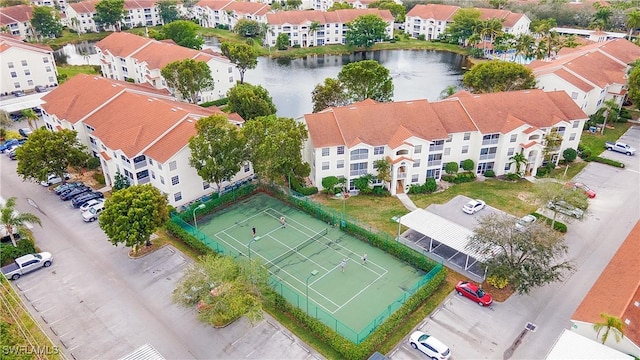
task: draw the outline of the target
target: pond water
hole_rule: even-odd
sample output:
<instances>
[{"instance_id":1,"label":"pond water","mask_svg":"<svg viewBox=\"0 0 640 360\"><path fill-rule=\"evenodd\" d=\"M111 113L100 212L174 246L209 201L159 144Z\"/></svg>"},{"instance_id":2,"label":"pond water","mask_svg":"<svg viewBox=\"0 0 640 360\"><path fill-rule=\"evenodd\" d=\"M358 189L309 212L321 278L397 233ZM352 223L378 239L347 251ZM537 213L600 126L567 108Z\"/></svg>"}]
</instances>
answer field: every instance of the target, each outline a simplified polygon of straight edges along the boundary
<instances>
[{"instance_id":1,"label":"pond water","mask_svg":"<svg viewBox=\"0 0 640 360\"><path fill-rule=\"evenodd\" d=\"M422 50L385 50L349 55L334 55L312 56L296 59L274 59L266 57L259 57L257 68L246 71L245 82L262 86L268 90L277 108L278 116L295 118L312 111L311 91L327 77L335 78L343 66L351 62L365 59L374 59L389 69L394 85L394 101L421 99L437 100L443 90L449 86L459 86L462 78L462 68L465 64L465 57L454 53ZM55 52L56 61L76 65L90 64L99 66L99 60L93 42L85 42L80 44L70 44ZM206 40L205 47L219 51L219 43L215 38Z\"/></svg>"}]
</instances>

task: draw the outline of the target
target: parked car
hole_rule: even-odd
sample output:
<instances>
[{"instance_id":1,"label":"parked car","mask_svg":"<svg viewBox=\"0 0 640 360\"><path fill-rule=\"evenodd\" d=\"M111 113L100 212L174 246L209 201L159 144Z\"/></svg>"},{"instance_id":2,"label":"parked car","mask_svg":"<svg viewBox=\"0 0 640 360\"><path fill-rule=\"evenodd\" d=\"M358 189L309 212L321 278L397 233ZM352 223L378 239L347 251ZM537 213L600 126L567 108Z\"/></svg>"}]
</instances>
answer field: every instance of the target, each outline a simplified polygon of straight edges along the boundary
<instances>
[{"instance_id":1,"label":"parked car","mask_svg":"<svg viewBox=\"0 0 640 360\"><path fill-rule=\"evenodd\" d=\"M13 91L12 94L13 95L16 97L21 97L26 96L25 92L21 90L15 90L17 91Z\"/></svg>"},{"instance_id":2,"label":"parked car","mask_svg":"<svg viewBox=\"0 0 640 360\"><path fill-rule=\"evenodd\" d=\"M63 182L63 178L59 176L54 174L50 174L47 179L41 182L40 184L45 187L46 187ZM71 176L67 173L65 173L64 176L64 180L68 180Z\"/></svg>"},{"instance_id":3,"label":"parked car","mask_svg":"<svg viewBox=\"0 0 640 360\"><path fill-rule=\"evenodd\" d=\"M481 306L488 306L492 304L493 300L491 295L485 292L481 289L479 285L471 282L463 281L459 281L456 286L455 289L458 295L463 296L475 302Z\"/></svg>"},{"instance_id":4,"label":"parked car","mask_svg":"<svg viewBox=\"0 0 640 360\"><path fill-rule=\"evenodd\" d=\"M32 133L33 133L33 130L29 128L20 128L18 131L20 135L26 138Z\"/></svg>"},{"instance_id":5,"label":"parked car","mask_svg":"<svg viewBox=\"0 0 640 360\"><path fill-rule=\"evenodd\" d=\"M88 188L86 185L82 184L79 185L74 187L70 187L62 191L58 194L60 196L61 200L63 196L68 194L72 191L79 188ZM91 190L90 188L89 190Z\"/></svg>"},{"instance_id":6,"label":"parked car","mask_svg":"<svg viewBox=\"0 0 640 360\"><path fill-rule=\"evenodd\" d=\"M22 256L14 260L14 262L0 269L7 279L17 280L20 276L43 267L49 267L52 263L53 258L51 254L47 252L41 252L43 253L31 254Z\"/></svg>"},{"instance_id":7,"label":"parked car","mask_svg":"<svg viewBox=\"0 0 640 360\"><path fill-rule=\"evenodd\" d=\"M104 198L98 198L96 199L90 200L81 206L80 206L79 210L82 212L87 211L89 208L101 203L104 203Z\"/></svg>"},{"instance_id":8,"label":"parked car","mask_svg":"<svg viewBox=\"0 0 640 360\"><path fill-rule=\"evenodd\" d=\"M35 85L35 91L39 93L46 91L46 87L41 85L37 85L36 87Z\"/></svg>"},{"instance_id":9,"label":"parked car","mask_svg":"<svg viewBox=\"0 0 640 360\"><path fill-rule=\"evenodd\" d=\"M547 204L547 207L560 213L577 218L578 219L582 218L584 214L583 210L572 205L564 201L560 200L555 202L551 201Z\"/></svg>"},{"instance_id":10,"label":"parked car","mask_svg":"<svg viewBox=\"0 0 640 360\"><path fill-rule=\"evenodd\" d=\"M82 182L69 182L60 185L54 188L53 190L56 195L59 195L64 191L68 189L72 189L76 187L84 185Z\"/></svg>"},{"instance_id":11,"label":"parked car","mask_svg":"<svg viewBox=\"0 0 640 360\"><path fill-rule=\"evenodd\" d=\"M436 338L421 331L414 331L411 335L409 340L410 344L414 349L419 350L432 359L441 360L445 360L450 358L451 352L449 348L444 344Z\"/></svg>"},{"instance_id":12,"label":"parked car","mask_svg":"<svg viewBox=\"0 0 640 360\"><path fill-rule=\"evenodd\" d=\"M72 204L74 208L78 208L85 204L86 202L99 198L103 198L104 196L105 195L101 192L97 191L93 192L88 192L77 196L72 199Z\"/></svg>"},{"instance_id":13,"label":"parked car","mask_svg":"<svg viewBox=\"0 0 640 360\"><path fill-rule=\"evenodd\" d=\"M92 189L88 187L84 186L80 187L77 187L65 193L60 196L61 200L66 201L70 200L76 196L77 196L84 193L90 192Z\"/></svg>"},{"instance_id":14,"label":"parked car","mask_svg":"<svg viewBox=\"0 0 640 360\"><path fill-rule=\"evenodd\" d=\"M626 155L631 156L635 154L636 150L636 149L632 147L625 143L619 142L606 142L605 144L605 148L610 151L614 151L626 154Z\"/></svg>"},{"instance_id":15,"label":"parked car","mask_svg":"<svg viewBox=\"0 0 640 360\"><path fill-rule=\"evenodd\" d=\"M520 231L524 231L525 228L536 222L537 218L535 216L531 215L525 215L516 222L515 228Z\"/></svg>"},{"instance_id":16,"label":"parked car","mask_svg":"<svg viewBox=\"0 0 640 360\"><path fill-rule=\"evenodd\" d=\"M579 189L583 191L585 195L586 195L590 198L595 198L596 196L596 192L592 189L586 185L582 183L572 182L568 182L564 185L568 188L571 188L575 190Z\"/></svg>"},{"instance_id":17,"label":"parked car","mask_svg":"<svg viewBox=\"0 0 640 360\"><path fill-rule=\"evenodd\" d=\"M83 221L88 222L92 222L98 219L99 214L104 210L104 203L100 203L91 207L87 210L82 213L82 215Z\"/></svg>"},{"instance_id":18,"label":"parked car","mask_svg":"<svg viewBox=\"0 0 640 360\"><path fill-rule=\"evenodd\" d=\"M468 202L464 205L462 209L465 213L469 214L473 214L485 208L486 204L483 200L475 199L477 200L472 200Z\"/></svg>"},{"instance_id":19,"label":"parked car","mask_svg":"<svg viewBox=\"0 0 640 360\"><path fill-rule=\"evenodd\" d=\"M16 152L16 148L15 148L8 153L8 157L12 160L17 160Z\"/></svg>"},{"instance_id":20,"label":"parked car","mask_svg":"<svg viewBox=\"0 0 640 360\"><path fill-rule=\"evenodd\" d=\"M19 144L18 139L8 139L10 140L6 140L1 146L0 144L0 151L3 153L8 150L11 150L12 147Z\"/></svg>"}]
</instances>

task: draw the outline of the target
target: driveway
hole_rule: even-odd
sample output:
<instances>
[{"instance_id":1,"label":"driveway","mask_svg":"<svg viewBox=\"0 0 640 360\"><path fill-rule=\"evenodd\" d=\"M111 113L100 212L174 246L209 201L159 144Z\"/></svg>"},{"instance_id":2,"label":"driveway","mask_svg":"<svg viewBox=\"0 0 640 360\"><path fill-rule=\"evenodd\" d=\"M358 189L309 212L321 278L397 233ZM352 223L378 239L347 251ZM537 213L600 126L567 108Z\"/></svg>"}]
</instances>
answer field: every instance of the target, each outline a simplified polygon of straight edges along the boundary
<instances>
[{"instance_id":1,"label":"driveway","mask_svg":"<svg viewBox=\"0 0 640 360\"><path fill-rule=\"evenodd\" d=\"M36 184L22 182L15 172L16 162L0 155L1 176L0 187L3 197L17 196L17 209L39 215L43 227L36 226L32 229L38 247L53 254L54 266L27 275L12 283L27 305L30 312L67 358L84 359L114 359L122 357L146 344L150 344L167 359L253 358L273 358L292 359L321 358L269 316L253 327L242 319L223 329L215 329L198 322L196 310L179 307L171 302L171 293L190 260L174 248L166 247L137 260L127 257L128 249L111 245L97 223L83 223L78 210L61 201L46 188Z\"/></svg>"},{"instance_id":2,"label":"driveway","mask_svg":"<svg viewBox=\"0 0 640 360\"><path fill-rule=\"evenodd\" d=\"M418 328L435 336L450 347L454 358L463 359L543 359L563 330L571 326L570 317L640 217L640 195L637 188L640 183L640 153L630 157L620 153L606 152L601 155L625 163L626 168L620 169L597 163L591 163L575 177L576 181L586 183L597 192L596 198L590 200L589 210L583 220L571 222L565 238L569 247L569 256L574 262L577 270L563 281L532 290L528 296L515 294L503 303L495 303L489 308L483 308L452 293ZM425 357L409 346L406 338L389 354L392 359L417 359ZM631 128L620 140L640 149L640 126ZM528 331L524 328L528 323L535 324L535 331Z\"/></svg>"}]
</instances>

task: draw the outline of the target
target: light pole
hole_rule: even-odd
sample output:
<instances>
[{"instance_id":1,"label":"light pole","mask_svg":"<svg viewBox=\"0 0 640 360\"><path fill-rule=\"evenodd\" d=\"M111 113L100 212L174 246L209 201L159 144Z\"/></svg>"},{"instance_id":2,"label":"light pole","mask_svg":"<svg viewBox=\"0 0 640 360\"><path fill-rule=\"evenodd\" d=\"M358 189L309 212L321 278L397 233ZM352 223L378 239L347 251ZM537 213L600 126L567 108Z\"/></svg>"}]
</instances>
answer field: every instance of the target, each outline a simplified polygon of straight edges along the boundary
<instances>
[{"instance_id":1,"label":"light pole","mask_svg":"<svg viewBox=\"0 0 640 360\"><path fill-rule=\"evenodd\" d=\"M309 304L309 297L308 293L309 287L309 279L314 276L318 274L318 271L314 269L306 279L306 313L308 316Z\"/></svg>"},{"instance_id":2,"label":"light pole","mask_svg":"<svg viewBox=\"0 0 640 360\"><path fill-rule=\"evenodd\" d=\"M401 217L403 216L399 216L398 219L398 232L397 241L401 240L400 239L401 233Z\"/></svg>"},{"instance_id":3,"label":"light pole","mask_svg":"<svg viewBox=\"0 0 640 360\"><path fill-rule=\"evenodd\" d=\"M193 213L193 217L195 229L197 230L198 226L197 227L196 212L198 210L200 210L205 208L205 204L201 204L194 208Z\"/></svg>"},{"instance_id":4,"label":"light pole","mask_svg":"<svg viewBox=\"0 0 640 360\"><path fill-rule=\"evenodd\" d=\"M259 237L255 237L257 238L254 238L249 242L248 247L248 258L251 259L251 247L252 243L256 242L257 240L258 242Z\"/></svg>"}]
</instances>

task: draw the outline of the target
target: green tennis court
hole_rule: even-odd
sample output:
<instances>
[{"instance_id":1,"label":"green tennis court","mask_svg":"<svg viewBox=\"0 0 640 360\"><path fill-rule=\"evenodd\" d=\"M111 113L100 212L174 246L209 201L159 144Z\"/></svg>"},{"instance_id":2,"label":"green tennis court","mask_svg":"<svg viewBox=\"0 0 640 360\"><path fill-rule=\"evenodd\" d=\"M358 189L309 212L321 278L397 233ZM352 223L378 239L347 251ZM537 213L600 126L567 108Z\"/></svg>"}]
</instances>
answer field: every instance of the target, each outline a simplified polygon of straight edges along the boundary
<instances>
[{"instance_id":1,"label":"green tennis court","mask_svg":"<svg viewBox=\"0 0 640 360\"><path fill-rule=\"evenodd\" d=\"M378 317L391 307L397 308L393 304L424 278L425 273L406 264L378 249L351 236L332 226L265 194L260 193L230 206L198 222L198 230L233 252L259 260L266 266L274 281L275 288L289 301L325 323L335 321L336 326L345 326L357 333L377 322Z\"/></svg>"}]
</instances>

